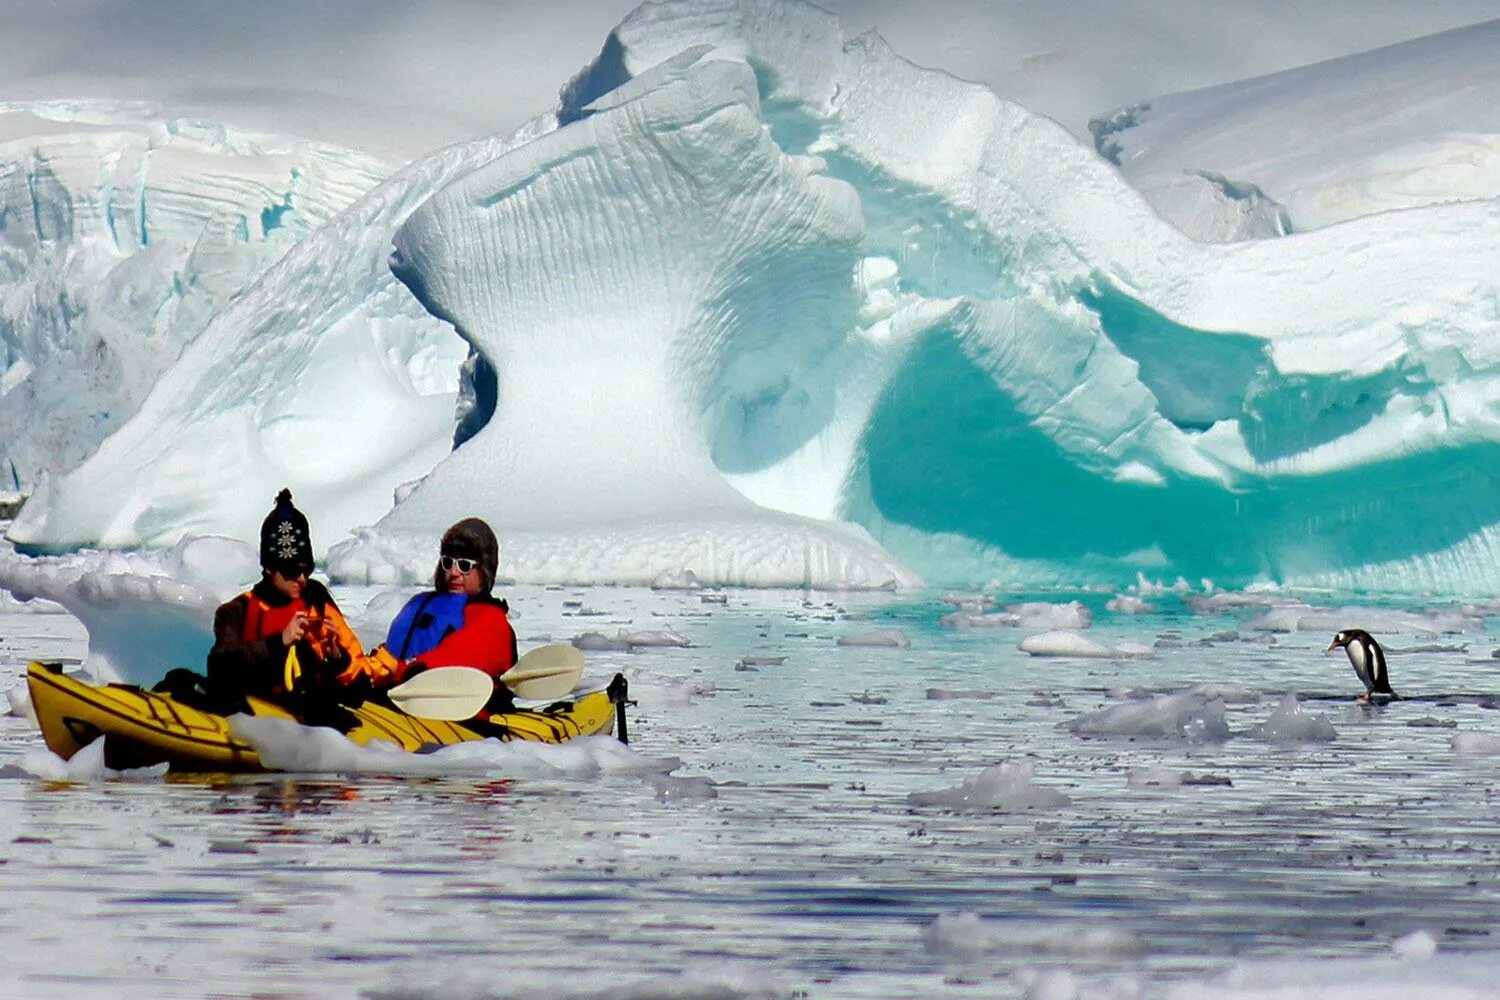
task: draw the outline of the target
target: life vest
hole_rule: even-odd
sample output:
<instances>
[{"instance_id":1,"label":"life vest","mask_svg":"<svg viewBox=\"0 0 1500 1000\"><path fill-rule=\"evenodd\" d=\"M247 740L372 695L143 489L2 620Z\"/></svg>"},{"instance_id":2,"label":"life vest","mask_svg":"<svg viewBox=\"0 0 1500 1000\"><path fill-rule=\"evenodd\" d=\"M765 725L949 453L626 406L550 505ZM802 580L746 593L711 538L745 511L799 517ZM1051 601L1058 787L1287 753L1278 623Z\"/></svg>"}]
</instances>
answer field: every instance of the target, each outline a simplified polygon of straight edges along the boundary
<instances>
[{"instance_id":1,"label":"life vest","mask_svg":"<svg viewBox=\"0 0 1500 1000\"><path fill-rule=\"evenodd\" d=\"M303 598L288 599L264 579L243 596L245 612L240 639L246 644L280 634L298 611L308 616L309 630L286 653L282 663L266 665L274 673L267 683L272 694L291 693L307 686L304 675L311 671L316 685L324 685L356 656L363 655L360 643L345 621L325 588L314 581L308 581L303 590Z\"/></svg>"},{"instance_id":2,"label":"life vest","mask_svg":"<svg viewBox=\"0 0 1500 1000\"><path fill-rule=\"evenodd\" d=\"M447 636L463 627L464 611L469 599L464 593L442 593L430 592L408 602L397 615L388 632L386 647L402 660L417 657L435 647Z\"/></svg>"},{"instance_id":3,"label":"life vest","mask_svg":"<svg viewBox=\"0 0 1500 1000\"><path fill-rule=\"evenodd\" d=\"M246 609L241 638L246 643L281 633L298 611L305 612L309 619L310 631L301 641L317 659L331 661L349 654L335 645L325 646L320 637L319 623L326 617L336 628L340 623L334 621L334 616L325 611L326 605L321 601L313 605L300 598L273 605L253 589L244 595L247 599Z\"/></svg>"}]
</instances>

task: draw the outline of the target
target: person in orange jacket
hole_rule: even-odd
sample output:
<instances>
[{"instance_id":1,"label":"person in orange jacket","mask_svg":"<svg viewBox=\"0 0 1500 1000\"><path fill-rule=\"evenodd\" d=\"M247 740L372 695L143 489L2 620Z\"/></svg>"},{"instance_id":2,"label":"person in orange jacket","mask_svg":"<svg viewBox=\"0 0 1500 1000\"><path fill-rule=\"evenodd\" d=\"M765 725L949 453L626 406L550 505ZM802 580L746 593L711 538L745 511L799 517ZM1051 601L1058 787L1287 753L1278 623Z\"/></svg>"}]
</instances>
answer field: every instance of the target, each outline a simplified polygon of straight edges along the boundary
<instances>
[{"instance_id":1,"label":"person in orange jacket","mask_svg":"<svg viewBox=\"0 0 1500 1000\"><path fill-rule=\"evenodd\" d=\"M331 701L361 701L370 691L365 679L378 684L390 679L382 665L368 657L324 584L310 578L313 557L307 518L293 505L290 490L282 489L276 499L276 506L262 524L260 536L262 579L250 589L218 607L214 618L214 643L207 660L208 688L218 698L233 701L249 694L281 702L301 701L309 697Z\"/></svg>"},{"instance_id":2,"label":"person in orange jacket","mask_svg":"<svg viewBox=\"0 0 1500 1000\"><path fill-rule=\"evenodd\" d=\"M478 718L514 707L509 691L498 678L517 662L517 640L508 619L508 603L492 595L498 565L499 545L492 528L480 518L466 518L452 525L442 536L432 590L412 597L393 620L386 642L369 656L388 670L394 680L406 680L425 669L457 665L479 668L495 678L495 694Z\"/></svg>"}]
</instances>

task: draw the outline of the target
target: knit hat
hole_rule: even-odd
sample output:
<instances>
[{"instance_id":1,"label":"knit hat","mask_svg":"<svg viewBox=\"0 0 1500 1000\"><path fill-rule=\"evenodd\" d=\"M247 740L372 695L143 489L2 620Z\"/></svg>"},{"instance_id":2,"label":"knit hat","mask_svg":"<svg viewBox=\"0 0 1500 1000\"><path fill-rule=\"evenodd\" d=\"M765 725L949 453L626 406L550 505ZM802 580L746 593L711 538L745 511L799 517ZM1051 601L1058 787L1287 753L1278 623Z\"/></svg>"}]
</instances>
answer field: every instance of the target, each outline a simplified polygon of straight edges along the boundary
<instances>
[{"instance_id":1,"label":"knit hat","mask_svg":"<svg viewBox=\"0 0 1500 1000\"><path fill-rule=\"evenodd\" d=\"M499 543L493 531L485 521L479 518L466 518L452 525L443 535L440 545L440 554L457 558L475 559L483 579L480 593L489 594L493 587L498 569ZM435 573L434 588L439 591L445 590L445 575L440 564Z\"/></svg>"},{"instance_id":2,"label":"knit hat","mask_svg":"<svg viewBox=\"0 0 1500 1000\"><path fill-rule=\"evenodd\" d=\"M314 562L307 519L292 503L292 496L289 489L283 488L276 497L276 506L262 523L260 537L260 563L263 568L274 571L280 570L290 575L298 571L311 572Z\"/></svg>"}]
</instances>

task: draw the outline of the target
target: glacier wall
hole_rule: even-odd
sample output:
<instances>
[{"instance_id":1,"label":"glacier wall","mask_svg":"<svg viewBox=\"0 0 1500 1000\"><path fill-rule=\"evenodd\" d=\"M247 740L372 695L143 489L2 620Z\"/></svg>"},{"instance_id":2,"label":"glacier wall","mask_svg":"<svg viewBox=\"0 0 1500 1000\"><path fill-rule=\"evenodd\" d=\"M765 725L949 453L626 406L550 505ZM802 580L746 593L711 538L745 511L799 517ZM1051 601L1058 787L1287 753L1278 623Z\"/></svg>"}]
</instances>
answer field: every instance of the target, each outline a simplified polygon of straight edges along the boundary
<instances>
[{"instance_id":1,"label":"glacier wall","mask_svg":"<svg viewBox=\"0 0 1500 1000\"><path fill-rule=\"evenodd\" d=\"M76 466L135 412L160 375L221 309L289 248L377 183L389 171L370 157L312 142L251 135L208 123L166 118L148 107L105 102L0 103L0 391L0 488L31 492L44 471L63 472Z\"/></svg>"},{"instance_id":2,"label":"glacier wall","mask_svg":"<svg viewBox=\"0 0 1500 1000\"><path fill-rule=\"evenodd\" d=\"M467 351L449 327L423 310L391 276L387 263L391 232L412 208L453 177L503 152L504 140L488 139L451 147L393 174L295 244L213 317L157 382L133 417L75 470L46 480L21 510L6 536L28 551L58 551L92 544L119 548L175 546L187 535L218 535L252 541L278 489L287 484L313 524L313 541L321 554L337 536L386 512L397 487L426 473L451 449L458 373Z\"/></svg>"},{"instance_id":3,"label":"glacier wall","mask_svg":"<svg viewBox=\"0 0 1500 1000\"><path fill-rule=\"evenodd\" d=\"M638 8L564 92L558 112L512 140L466 144L412 166L300 243L189 345L134 418L89 460L32 498L10 535L27 546L171 544L198 531L250 538L276 486L291 483L337 580L418 582L429 571L436 535L455 518L480 513L501 533L503 574L523 580L883 586L934 583L1120 583L1146 576L1469 592L1499 587L1500 484L1492 470L1500 389L1500 205L1492 199L1385 213L1278 239L1205 246L1163 221L1110 164L1058 126L975 85L906 63L872 33L848 40L826 11L789 0L667 0ZM454 450L451 393L431 407L406 372L448 323L494 376L493 408L473 411ZM404 330L400 348L381 349L378 330Z\"/></svg>"}]
</instances>

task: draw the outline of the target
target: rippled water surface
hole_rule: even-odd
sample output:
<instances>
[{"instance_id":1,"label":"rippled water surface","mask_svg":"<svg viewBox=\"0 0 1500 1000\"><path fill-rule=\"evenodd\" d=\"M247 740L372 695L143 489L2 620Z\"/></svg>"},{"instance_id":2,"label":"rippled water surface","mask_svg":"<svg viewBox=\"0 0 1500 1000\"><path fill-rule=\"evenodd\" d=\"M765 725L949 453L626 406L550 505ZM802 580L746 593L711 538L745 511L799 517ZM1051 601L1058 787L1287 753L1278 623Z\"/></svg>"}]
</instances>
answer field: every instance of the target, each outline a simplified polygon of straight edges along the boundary
<instances>
[{"instance_id":1,"label":"rippled water surface","mask_svg":"<svg viewBox=\"0 0 1500 1000\"><path fill-rule=\"evenodd\" d=\"M6 996L422 996L1007 996L1022 996L1040 970L1062 969L1102 990L1133 982L1148 995L1211 977L1234 960L1283 955L1306 959L1389 954L1393 939L1426 929L1444 951L1491 951L1500 907L1494 756L1456 753L1455 733L1500 733L1500 667L1493 633L1387 637L1395 687L1410 698L1381 708L1354 705L1358 683L1323 631L1276 634L1245 627L1254 611L1199 616L1169 597L1153 615L1113 615L1092 597L1094 640L1154 645L1152 659L1037 658L1018 651L1017 629L946 630L936 595L828 595L517 589L511 596L523 646L601 631L674 629L693 646L590 653L587 677L600 683L621 669L633 683L632 747L643 757L677 757L673 780L657 773L523 777L499 754L491 772L416 779L369 775L190 777L138 773L91 783L44 783L16 766L40 741L21 717L0 716L0 933L6 943ZM1175 691L1208 680L1248 686L1259 700L1227 705L1228 740L1078 735L1063 724L1134 693ZM1003 760L1031 761L1036 786L1065 794L1068 805L1018 812L909 805L908 794L953 789ZM87 646L80 627L65 614L0 614L0 683L13 687L30 658L82 660ZM1290 690L1336 728L1332 742L1277 744L1249 734ZM837 646L838 636L898 627L911 648ZM1212 783L1132 788L1130 772L1160 766ZM350 592L344 602L357 610L370 593Z\"/></svg>"}]
</instances>

